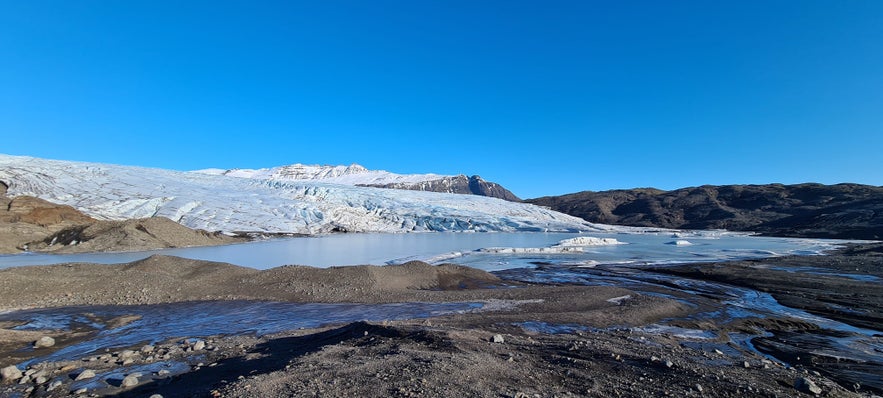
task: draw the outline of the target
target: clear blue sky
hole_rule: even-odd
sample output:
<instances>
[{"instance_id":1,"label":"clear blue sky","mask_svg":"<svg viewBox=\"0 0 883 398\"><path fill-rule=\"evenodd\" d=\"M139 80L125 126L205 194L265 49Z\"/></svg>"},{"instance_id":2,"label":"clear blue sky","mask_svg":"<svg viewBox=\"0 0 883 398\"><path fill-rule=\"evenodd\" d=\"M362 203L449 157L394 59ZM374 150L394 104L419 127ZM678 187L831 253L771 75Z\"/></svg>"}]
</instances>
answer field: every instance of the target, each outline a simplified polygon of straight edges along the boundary
<instances>
[{"instance_id":1,"label":"clear blue sky","mask_svg":"<svg viewBox=\"0 0 883 398\"><path fill-rule=\"evenodd\" d=\"M699 185L740 183L853 182L883 185L883 1L480 1L60 1L3 1L0 10L0 153L180 169L266 167L293 163L361 165L403 173L479 174L526 197L590 190L652 186L665 189Z\"/></svg>"}]
</instances>

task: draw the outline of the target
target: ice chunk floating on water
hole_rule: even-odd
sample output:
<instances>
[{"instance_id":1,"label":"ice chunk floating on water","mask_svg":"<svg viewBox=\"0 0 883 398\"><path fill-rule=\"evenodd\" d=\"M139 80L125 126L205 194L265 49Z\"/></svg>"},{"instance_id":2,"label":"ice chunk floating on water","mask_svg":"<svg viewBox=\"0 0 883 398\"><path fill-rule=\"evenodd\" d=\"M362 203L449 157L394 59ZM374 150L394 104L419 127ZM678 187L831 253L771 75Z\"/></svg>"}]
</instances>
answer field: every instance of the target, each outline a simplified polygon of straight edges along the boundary
<instances>
[{"instance_id":1,"label":"ice chunk floating on water","mask_svg":"<svg viewBox=\"0 0 883 398\"><path fill-rule=\"evenodd\" d=\"M618 245L625 244L624 242L620 242L615 238L601 238L589 236L582 236L579 237L561 240L556 246L560 247L587 246L597 246Z\"/></svg>"}]
</instances>

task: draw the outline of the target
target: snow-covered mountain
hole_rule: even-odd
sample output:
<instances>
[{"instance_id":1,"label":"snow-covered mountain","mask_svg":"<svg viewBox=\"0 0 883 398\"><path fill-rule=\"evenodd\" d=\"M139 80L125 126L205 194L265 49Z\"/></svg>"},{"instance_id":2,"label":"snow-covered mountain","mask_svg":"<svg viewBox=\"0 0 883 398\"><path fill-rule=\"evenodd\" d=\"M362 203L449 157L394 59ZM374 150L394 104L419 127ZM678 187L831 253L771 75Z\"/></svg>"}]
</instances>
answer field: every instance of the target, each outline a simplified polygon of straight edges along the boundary
<instances>
[{"instance_id":1,"label":"snow-covered mountain","mask_svg":"<svg viewBox=\"0 0 883 398\"><path fill-rule=\"evenodd\" d=\"M0 155L0 180L9 186L8 196L29 195L72 206L97 219L124 219L157 216L167 217L191 228L230 232L264 232L314 234L336 231L365 232L454 231L615 231L623 228L588 223L577 218L536 206L480 196L397 190L328 183L323 180L279 180L256 178L235 178L223 173L198 173L92 163L61 161L16 156Z\"/></svg>"},{"instance_id":2,"label":"snow-covered mountain","mask_svg":"<svg viewBox=\"0 0 883 398\"><path fill-rule=\"evenodd\" d=\"M521 201L518 197L498 184L486 181L477 176L426 174L398 174L382 170L370 170L358 164L352 164L348 166L313 165L293 164L294 165L257 169L206 169L193 171L194 173L279 181L291 181L312 180L336 184L449 193L469 194L494 197L512 201Z\"/></svg>"},{"instance_id":3,"label":"snow-covered mountain","mask_svg":"<svg viewBox=\"0 0 883 398\"><path fill-rule=\"evenodd\" d=\"M286 181L303 180L319 180L330 183L348 185L377 185L397 183L416 183L440 179L449 176L434 174L410 174L404 175L381 170L370 170L358 164L353 164L346 166L292 164L278 167L257 169L207 169L193 171L196 173L222 175L243 178Z\"/></svg>"}]
</instances>

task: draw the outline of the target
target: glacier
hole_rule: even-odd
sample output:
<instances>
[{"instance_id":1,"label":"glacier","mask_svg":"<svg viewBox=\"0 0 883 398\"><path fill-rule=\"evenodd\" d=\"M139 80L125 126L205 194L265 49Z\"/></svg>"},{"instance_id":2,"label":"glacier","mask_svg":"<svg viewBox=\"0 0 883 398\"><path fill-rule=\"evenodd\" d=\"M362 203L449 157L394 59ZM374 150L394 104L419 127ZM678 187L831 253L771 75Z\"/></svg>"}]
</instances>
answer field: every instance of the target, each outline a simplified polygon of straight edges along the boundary
<instances>
[{"instance_id":1,"label":"glacier","mask_svg":"<svg viewBox=\"0 0 883 398\"><path fill-rule=\"evenodd\" d=\"M329 183L323 180L275 180L253 175L248 178L238 178L211 171L198 173L141 167L43 159L23 156L0 155L0 180L7 184L9 196L28 195L71 206L97 219L116 220L157 216L167 217L188 227L230 233L284 233L314 235L335 232L413 232L436 231L509 232L525 231L546 232L622 232L636 230L632 228L589 223L581 219L530 204L516 203L488 197L430 192L396 190Z\"/></svg>"}]
</instances>

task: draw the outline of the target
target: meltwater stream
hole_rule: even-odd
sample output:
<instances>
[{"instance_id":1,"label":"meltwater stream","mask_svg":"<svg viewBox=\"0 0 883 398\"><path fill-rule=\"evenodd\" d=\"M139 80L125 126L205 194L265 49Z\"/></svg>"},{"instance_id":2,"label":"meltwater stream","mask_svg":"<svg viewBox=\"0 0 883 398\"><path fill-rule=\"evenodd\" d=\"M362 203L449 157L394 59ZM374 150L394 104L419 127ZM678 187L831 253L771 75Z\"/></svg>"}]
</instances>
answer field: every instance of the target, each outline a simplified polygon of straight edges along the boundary
<instances>
[{"instance_id":1,"label":"meltwater stream","mask_svg":"<svg viewBox=\"0 0 883 398\"><path fill-rule=\"evenodd\" d=\"M733 350L724 343L729 342L745 351L753 351L774 360L791 365L802 362L810 364L820 371L848 386L858 384L883 392L883 380L879 376L883 371L883 331L858 327L780 304L771 294L744 287L709 281L685 278L652 272L653 268L666 265L632 267L627 264L610 264L591 267L571 267L555 265L542 265L533 269L526 268L501 271L496 274L506 280L535 283L574 284L621 287L643 294L660 296L676 300L698 311L686 318L668 320L676 324L681 321L691 324L710 324L722 327L721 331L704 330L673 326L664 322L635 329L642 332L666 334L682 339L687 346L707 346L727 352ZM814 326L808 330L766 332L761 325L766 319L790 319ZM738 331L727 331L727 325L750 319L761 320L756 332ZM557 325L525 325L526 330L543 330L555 332ZM836 274L846 279L862 275ZM802 268L794 267L786 272L802 272ZM580 326L564 325L565 332ZM800 352L806 352L802 361L799 357Z\"/></svg>"},{"instance_id":2,"label":"meltwater stream","mask_svg":"<svg viewBox=\"0 0 883 398\"><path fill-rule=\"evenodd\" d=\"M247 301L208 301L150 305L126 306L84 306L26 310L0 314L0 321L26 321L13 330L71 330L75 328L97 330L97 334L85 341L62 348L48 355L24 363L76 359L107 349L159 342L175 338L238 334L251 334L262 335L300 328L312 328L324 325L360 321L373 321L415 319L473 311L482 308L482 303L410 303L388 304L309 304ZM141 317L118 327L108 326L106 320L124 316Z\"/></svg>"}]
</instances>

